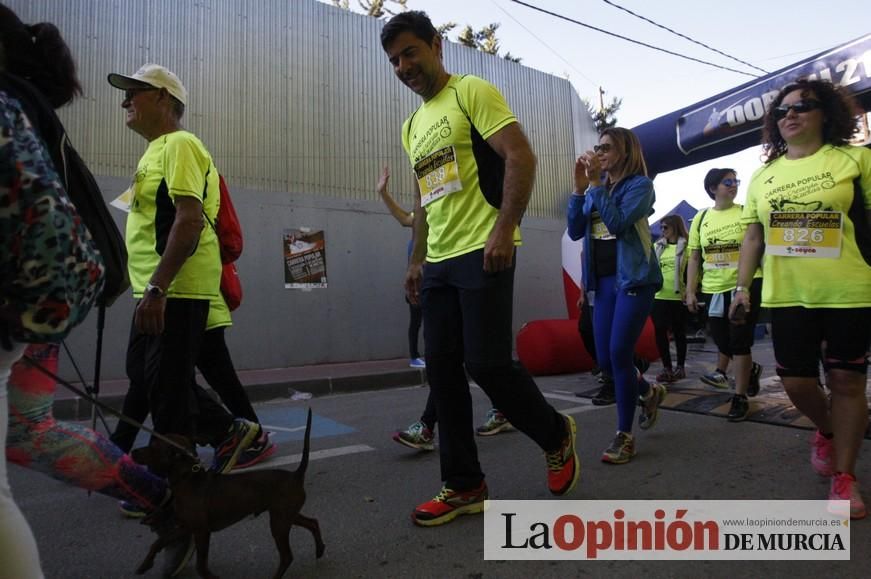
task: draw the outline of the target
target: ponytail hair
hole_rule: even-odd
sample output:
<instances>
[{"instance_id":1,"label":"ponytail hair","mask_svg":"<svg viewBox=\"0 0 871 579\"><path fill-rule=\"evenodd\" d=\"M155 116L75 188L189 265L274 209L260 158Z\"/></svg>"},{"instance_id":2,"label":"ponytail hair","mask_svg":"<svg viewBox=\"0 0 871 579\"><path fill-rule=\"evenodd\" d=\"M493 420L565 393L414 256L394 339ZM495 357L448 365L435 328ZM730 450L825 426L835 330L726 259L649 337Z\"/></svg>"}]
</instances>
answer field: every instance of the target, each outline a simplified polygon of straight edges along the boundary
<instances>
[{"instance_id":1,"label":"ponytail hair","mask_svg":"<svg viewBox=\"0 0 871 579\"><path fill-rule=\"evenodd\" d=\"M45 22L32 25L25 25L12 10L0 3L0 39L3 57L2 68L9 73L29 81L42 93L54 108L58 108L71 102L74 98L83 92L76 74L76 66L69 48L55 24Z\"/></svg>"},{"instance_id":2,"label":"ponytail hair","mask_svg":"<svg viewBox=\"0 0 871 579\"><path fill-rule=\"evenodd\" d=\"M40 66L32 72L30 79L47 98L54 108L58 108L69 103L82 93L82 88L77 77L76 65L69 48L55 24L44 22L31 25L27 27L32 36L35 57Z\"/></svg>"}]
</instances>

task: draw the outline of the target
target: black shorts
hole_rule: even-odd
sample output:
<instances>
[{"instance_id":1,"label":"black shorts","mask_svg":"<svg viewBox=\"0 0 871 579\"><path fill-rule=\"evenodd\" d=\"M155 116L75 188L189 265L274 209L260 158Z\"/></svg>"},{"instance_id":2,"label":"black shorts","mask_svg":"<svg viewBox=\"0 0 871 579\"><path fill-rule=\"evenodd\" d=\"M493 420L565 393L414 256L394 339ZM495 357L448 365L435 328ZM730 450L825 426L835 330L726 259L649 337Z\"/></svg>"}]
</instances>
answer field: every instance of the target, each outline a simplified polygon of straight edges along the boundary
<instances>
[{"instance_id":1,"label":"black shorts","mask_svg":"<svg viewBox=\"0 0 871 579\"><path fill-rule=\"evenodd\" d=\"M797 306L771 309L772 336L778 375L789 377L818 377L818 362L823 355L822 346L825 341L824 367L845 369L867 374L867 362L866 357L871 339L871 307L846 309L824 308L806 308Z\"/></svg>"},{"instance_id":2,"label":"black shorts","mask_svg":"<svg viewBox=\"0 0 871 579\"><path fill-rule=\"evenodd\" d=\"M756 324L759 317L761 298L762 278L755 278L749 287L751 306L745 317L745 324L732 324L728 318L728 314L731 303L731 291L724 292L724 310L726 317L713 317L709 315L708 322L711 334L719 352L731 358L734 355L749 355L754 342ZM710 305L713 294L704 294L706 303Z\"/></svg>"}]
</instances>

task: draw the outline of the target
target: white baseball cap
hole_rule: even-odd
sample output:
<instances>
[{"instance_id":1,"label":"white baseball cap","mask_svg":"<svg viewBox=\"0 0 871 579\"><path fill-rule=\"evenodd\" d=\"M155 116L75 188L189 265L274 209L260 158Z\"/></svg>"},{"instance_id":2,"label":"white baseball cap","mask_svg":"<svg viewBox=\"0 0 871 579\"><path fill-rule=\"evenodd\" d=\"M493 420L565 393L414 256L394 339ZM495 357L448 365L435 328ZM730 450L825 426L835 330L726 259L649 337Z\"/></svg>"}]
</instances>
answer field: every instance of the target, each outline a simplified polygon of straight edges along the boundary
<instances>
[{"instance_id":1,"label":"white baseball cap","mask_svg":"<svg viewBox=\"0 0 871 579\"><path fill-rule=\"evenodd\" d=\"M108 83L116 88L123 90L141 88L143 84L158 88L166 89L168 93L180 101L183 105L187 105L187 91L181 81L173 72L162 66L148 62L133 74L129 76L113 73L108 75Z\"/></svg>"}]
</instances>

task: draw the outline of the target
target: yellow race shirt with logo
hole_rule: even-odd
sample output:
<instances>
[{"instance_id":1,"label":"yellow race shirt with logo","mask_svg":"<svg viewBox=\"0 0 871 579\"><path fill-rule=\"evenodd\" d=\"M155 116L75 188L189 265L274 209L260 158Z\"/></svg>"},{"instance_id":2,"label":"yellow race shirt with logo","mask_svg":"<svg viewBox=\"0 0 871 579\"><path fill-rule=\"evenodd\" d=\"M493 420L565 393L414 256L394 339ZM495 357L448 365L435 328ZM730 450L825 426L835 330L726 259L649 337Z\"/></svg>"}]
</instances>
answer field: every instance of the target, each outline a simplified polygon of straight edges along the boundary
<instances>
[{"instance_id":1,"label":"yellow race shirt with logo","mask_svg":"<svg viewBox=\"0 0 871 579\"><path fill-rule=\"evenodd\" d=\"M209 311L206 326L206 330L210 330L221 327L227 327L232 325L232 319L230 311L223 296L219 292L218 296L212 298L210 301Z\"/></svg>"},{"instance_id":2,"label":"yellow race shirt with logo","mask_svg":"<svg viewBox=\"0 0 871 579\"><path fill-rule=\"evenodd\" d=\"M701 260L702 292L710 294L720 293L732 290L737 286L738 264L740 249L746 228L741 221L742 207L736 204L728 209L722 210L711 208L698 212L692 223L687 247L689 251L701 250ZM761 272L757 271L755 277L759 277Z\"/></svg>"},{"instance_id":3,"label":"yellow race shirt with logo","mask_svg":"<svg viewBox=\"0 0 871 579\"><path fill-rule=\"evenodd\" d=\"M219 205L219 177L210 155L198 138L187 131L175 131L152 140L139 162L132 187L132 199L126 226L126 243L128 254L128 271L134 296L140 297L157 267L166 245L175 217L175 200L180 197L194 197L203 204L205 215L214 223ZM219 293L221 262L216 234L207 221L202 230L195 252L186 261L167 290L168 295L179 298L210 299Z\"/></svg>"},{"instance_id":4,"label":"yellow race shirt with logo","mask_svg":"<svg viewBox=\"0 0 871 579\"><path fill-rule=\"evenodd\" d=\"M659 258L660 267L663 279L665 282L660 290L655 294L655 299L664 300L679 301L683 298L680 293L674 291L674 283L676 263L676 250L677 244L667 243Z\"/></svg>"},{"instance_id":5,"label":"yellow race shirt with logo","mask_svg":"<svg viewBox=\"0 0 871 579\"><path fill-rule=\"evenodd\" d=\"M427 261L436 262L459 256L484 247L499 212L496 199L489 201L481 186L493 180L481 176L494 174L496 164L501 161L484 141L503 128L518 121L499 92L492 84L476 77L454 75L436 96L422 104L403 124L403 145L414 169L428 226ZM521 245L520 230L516 228L514 234L515 245Z\"/></svg>"},{"instance_id":6,"label":"yellow race shirt with logo","mask_svg":"<svg viewBox=\"0 0 871 579\"><path fill-rule=\"evenodd\" d=\"M765 247L762 305L766 307L855 308L871 306L871 240L856 235L856 220L867 220L866 211L871 209L871 150L860 147L837 147L826 145L811 156L794 160L781 157L757 170L752 178L742 220L744 224L758 223L763 225Z\"/></svg>"}]
</instances>

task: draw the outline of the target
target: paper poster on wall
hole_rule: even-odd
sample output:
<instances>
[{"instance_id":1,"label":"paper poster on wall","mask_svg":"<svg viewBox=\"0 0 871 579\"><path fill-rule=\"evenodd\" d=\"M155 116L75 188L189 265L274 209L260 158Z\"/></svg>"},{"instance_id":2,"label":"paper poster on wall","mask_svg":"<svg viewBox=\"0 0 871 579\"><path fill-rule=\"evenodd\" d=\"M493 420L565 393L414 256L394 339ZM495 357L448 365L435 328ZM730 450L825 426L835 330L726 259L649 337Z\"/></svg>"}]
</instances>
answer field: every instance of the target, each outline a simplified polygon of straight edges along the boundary
<instances>
[{"instance_id":1,"label":"paper poster on wall","mask_svg":"<svg viewBox=\"0 0 871 579\"><path fill-rule=\"evenodd\" d=\"M283 242L285 282L285 289L300 289L327 288L326 262L324 232L320 230L315 231L308 228L301 228L284 230Z\"/></svg>"}]
</instances>

